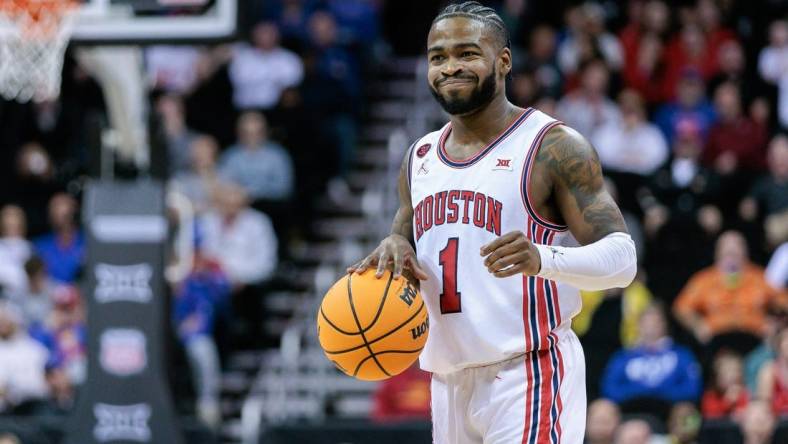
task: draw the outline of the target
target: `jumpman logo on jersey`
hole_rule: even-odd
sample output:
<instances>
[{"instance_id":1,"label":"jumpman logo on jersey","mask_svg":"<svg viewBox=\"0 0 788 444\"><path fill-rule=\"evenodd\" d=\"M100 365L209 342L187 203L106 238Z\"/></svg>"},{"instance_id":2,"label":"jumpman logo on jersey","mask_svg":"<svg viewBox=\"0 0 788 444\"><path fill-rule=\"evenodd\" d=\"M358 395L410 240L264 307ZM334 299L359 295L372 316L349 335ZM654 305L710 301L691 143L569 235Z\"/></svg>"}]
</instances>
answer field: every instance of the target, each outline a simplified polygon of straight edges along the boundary
<instances>
[{"instance_id":1,"label":"jumpman logo on jersey","mask_svg":"<svg viewBox=\"0 0 788 444\"><path fill-rule=\"evenodd\" d=\"M418 175L427 174L429 173L429 171L426 167L427 161L425 160L421 165L417 172Z\"/></svg>"},{"instance_id":2,"label":"jumpman logo on jersey","mask_svg":"<svg viewBox=\"0 0 788 444\"><path fill-rule=\"evenodd\" d=\"M549 249L552 253L552 258L555 259L555 256L556 254L563 255L564 253L560 251L553 247L548 247Z\"/></svg>"}]
</instances>

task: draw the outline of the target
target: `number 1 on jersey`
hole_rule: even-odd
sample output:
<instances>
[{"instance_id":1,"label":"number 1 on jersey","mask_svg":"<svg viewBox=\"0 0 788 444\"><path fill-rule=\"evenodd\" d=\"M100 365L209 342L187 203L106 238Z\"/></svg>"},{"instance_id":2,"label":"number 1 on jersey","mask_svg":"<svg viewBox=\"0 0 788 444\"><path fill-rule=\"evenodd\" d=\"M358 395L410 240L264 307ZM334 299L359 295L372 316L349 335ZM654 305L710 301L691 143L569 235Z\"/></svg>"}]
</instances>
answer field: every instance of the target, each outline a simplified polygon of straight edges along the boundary
<instances>
[{"instance_id":1,"label":"number 1 on jersey","mask_svg":"<svg viewBox=\"0 0 788 444\"><path fill-rule=\"evenodd\" d=\"M443 290L440 296L440 306L441 314L457 313L461 311L461 294L457 289L457 271L458 249L459 237L448 238L448 243L444 249L440 251L439 259L439 263L442 268Z\"/></svg>"}]
</instances>

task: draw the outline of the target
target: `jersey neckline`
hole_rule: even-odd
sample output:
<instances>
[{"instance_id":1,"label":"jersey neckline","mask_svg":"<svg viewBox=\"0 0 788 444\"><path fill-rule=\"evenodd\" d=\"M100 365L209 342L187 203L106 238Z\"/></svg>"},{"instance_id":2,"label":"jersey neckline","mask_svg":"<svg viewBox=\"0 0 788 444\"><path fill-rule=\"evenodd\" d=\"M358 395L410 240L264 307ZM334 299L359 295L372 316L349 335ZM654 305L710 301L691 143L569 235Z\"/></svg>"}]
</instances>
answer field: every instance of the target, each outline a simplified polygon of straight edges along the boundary
<instances>
[{"instance_id":1,"label":"jersey neckline","mask_svg":"<svg viewBox=\"0 0 788 444\"><path fill-rule=\"evenodd\" d=\"M438 156L442 162L451 167L456 168L465 168L474 165L517 129L535 110L529 107L522 112L504 131L485 147L471 157L461 160L452 158L445 149L445 143L451 131L451 121L447 124L438 142Z\"/></svg>"}]
</instances>

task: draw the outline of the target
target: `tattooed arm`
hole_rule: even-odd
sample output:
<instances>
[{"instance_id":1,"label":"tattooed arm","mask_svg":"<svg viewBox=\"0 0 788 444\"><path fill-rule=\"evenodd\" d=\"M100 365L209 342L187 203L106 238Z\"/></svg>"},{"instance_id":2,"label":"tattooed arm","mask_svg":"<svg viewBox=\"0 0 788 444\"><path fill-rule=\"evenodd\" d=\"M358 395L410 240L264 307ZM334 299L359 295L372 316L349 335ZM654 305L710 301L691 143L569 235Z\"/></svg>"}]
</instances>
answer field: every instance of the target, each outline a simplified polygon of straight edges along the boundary
<instances>
[{"instance_id":1,"label":"tattooed arm","mask_svg":"<svg viewBox=\"0 0 788 444\"><path fill-rule=\"evenodd\" d=\"M412 146L410 151L408 150L400 168L398 183L398 192L400 205L394 217L391 228L390 233L399 235L405 238L411 246L415 249L415 242L413 236L413 216L414 216L408 177L409 160L411 155Z\"/></svg>"},{"instance_id":2,"label":"tattooed arm","mask_svg":"<svg viewBox=\"0 0 788 444\"><path fill-rule=\"evenodd\" d=\"M413 147L407 151L400 169L398 187L400 206L393 219L390 235L381 241L378 247L362 261L348 268L348 272L361 273L368 268L377 267L376 277L382 276L385 269L390 266L393 270L395 278L404 273L409 278L415 278L421 280L427 279L427 275L420 266L416 258L415 247L413 236L413 211L408 176L409 161Z\"/></svg>"},{"instance_id":3,"label":"tattooed arm","mask_svg":"<svg viewBox=\"0 0 788 444\"><path fill-rule=\"evenodd\" d=\"M604 188L600 164L594 149L574 130L559 125L549 131L540 148L535 164L549 189L561 215L572 233L583 247L546 246L532 243L524 233L517 231L506 234L481 248L481 256L487 256L484 263L495 277L506 277L521 273L527 275L537 275L548 279L565 282L584 290L599 290L614 287L626 287L633 279L637 269L634 243L628 234L621 214L616 204Z\"/></svg>"},{"instance_id":4,"label":"tattooed arm","mask_svg":"<svg viewBox=\"0 0 788 444\"><path fill-rule=\"evenodd\" d=\"M537 155L535 167L545 169L553 185L552 191L560 213L574 236L582 246L591 243L615 232L628 232L619 208L604 187L601 166L595 149L575 130L559 124L548 132Z\"/></svg>"}]
</instances>

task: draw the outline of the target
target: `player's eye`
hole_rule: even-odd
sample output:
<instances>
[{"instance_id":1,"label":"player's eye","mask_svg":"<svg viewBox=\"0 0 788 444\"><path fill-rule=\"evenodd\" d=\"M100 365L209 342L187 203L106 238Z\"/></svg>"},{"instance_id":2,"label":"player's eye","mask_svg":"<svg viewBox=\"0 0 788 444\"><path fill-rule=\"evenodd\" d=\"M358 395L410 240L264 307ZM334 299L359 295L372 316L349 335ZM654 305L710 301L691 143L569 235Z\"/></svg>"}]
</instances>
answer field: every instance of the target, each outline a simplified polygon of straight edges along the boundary
<instances>
[{"instance_id":1,"label":"player's eye","mask_svg":"<svg viewBox=\"0 0 788 444\"><path fill-rule=\"evenodd\" d=\"M444 56L440 55L434 55L430 57L430 61L433 62L439 62L443 60L444 58Z\"/></svg>"},{"instance_id":2,"label":"player's eye","mask_svg":"<svg viewBox=\"0 0 788 444\"><path fill-rule=\"evenodd\" d=\"M465 58L472 57L478 54L474 53L476 52L468 51L464 51L461 55L461 57Z\"/></svg>"}]
</instances>

